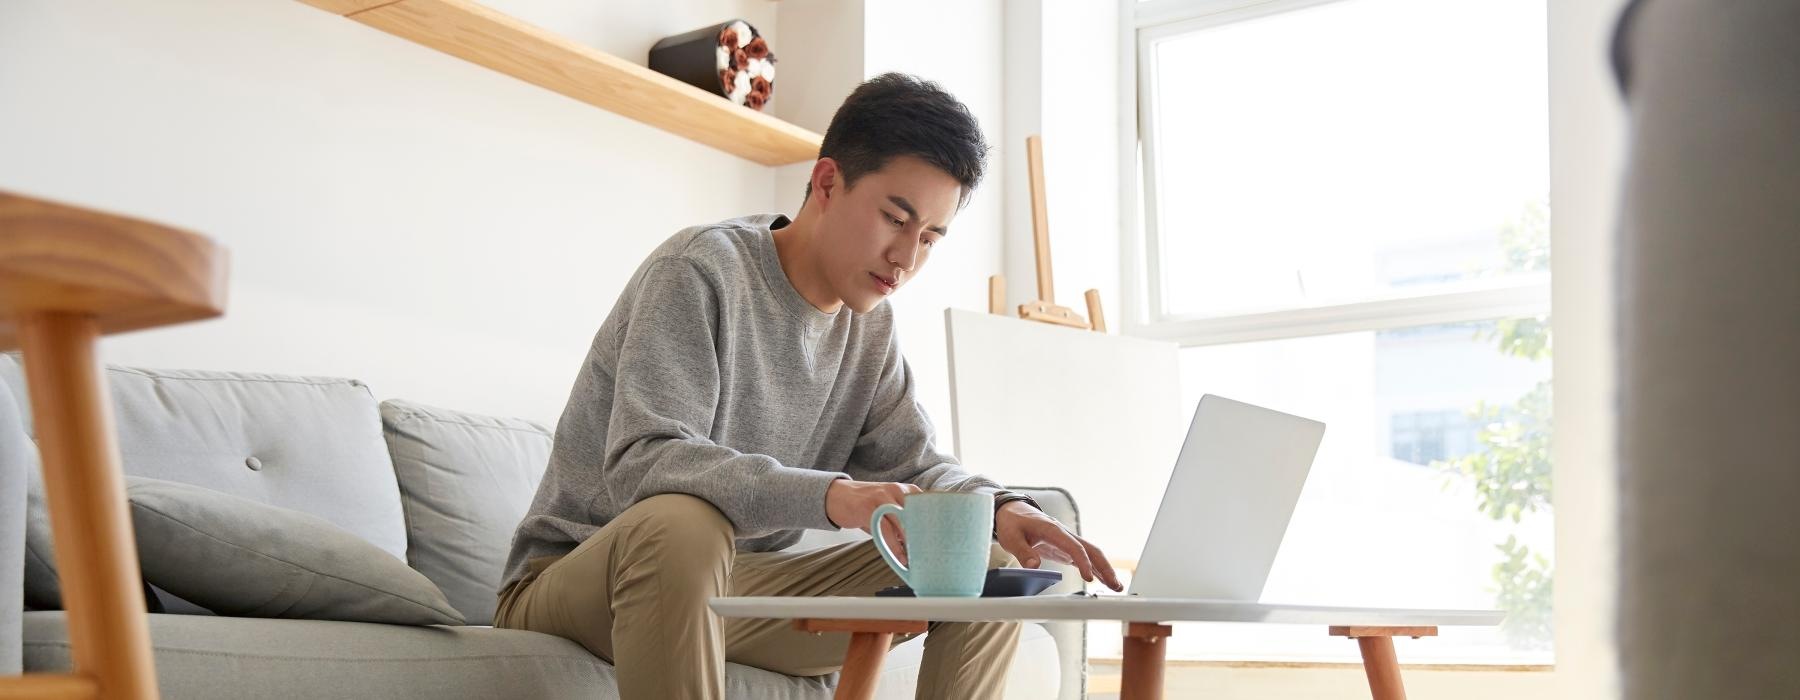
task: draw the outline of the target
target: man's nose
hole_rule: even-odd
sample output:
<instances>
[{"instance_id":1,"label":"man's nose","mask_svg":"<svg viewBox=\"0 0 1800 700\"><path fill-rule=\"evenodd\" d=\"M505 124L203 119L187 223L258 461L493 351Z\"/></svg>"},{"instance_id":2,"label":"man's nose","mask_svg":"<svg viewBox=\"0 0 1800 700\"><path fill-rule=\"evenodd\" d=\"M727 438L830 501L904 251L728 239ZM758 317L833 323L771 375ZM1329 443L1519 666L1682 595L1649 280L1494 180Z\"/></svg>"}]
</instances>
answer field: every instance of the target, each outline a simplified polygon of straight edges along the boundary
<instances>
[{"instance_id":1,"label":"man's nose","mask_svg":"<svg viewBox=\"0 0 1800 700\"><path fill-rule=\"evenodd\" d=\"M918 254L921 246L915 239L910 243L901 243L894 249L890 250L888 261L909 273L913 271L916 266Z\"/></svg>"}]
</instances>

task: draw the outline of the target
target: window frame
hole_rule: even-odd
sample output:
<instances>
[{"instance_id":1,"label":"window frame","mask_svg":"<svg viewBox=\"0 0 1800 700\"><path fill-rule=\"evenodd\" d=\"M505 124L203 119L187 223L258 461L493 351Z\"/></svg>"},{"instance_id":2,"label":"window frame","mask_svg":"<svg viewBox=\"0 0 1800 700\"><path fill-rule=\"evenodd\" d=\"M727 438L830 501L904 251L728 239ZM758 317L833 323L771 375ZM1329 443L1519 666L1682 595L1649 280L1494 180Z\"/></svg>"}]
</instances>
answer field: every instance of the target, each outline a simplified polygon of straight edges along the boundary
<instances>
[{"instance_id":1,"label":"window frame","mask_svg":"<svg viewBox=\"0 0 1800 700\"><path fill-rule=\"evenodd\" d=\"M1122 107L1136 112L1136 141L1122 150L1122 169L1130 175L1122 204L1137 222L1132 235L1125 237L1121 258L1126 291L1125 332L1135 336L1176 342L1183 347L1249 342L1529 316L1548 316L1552 291L1548 272L1474 280L1373 294L1334 303L1215 314L1169 314L1164 276L1164 256L1157 217L1156 76L1154 49L1159 41L1210 28L1338 2L1342 0L1121 0L1130 40L1121 53L1129 81L1122 81Z\"/></svg>"}]
</instances>

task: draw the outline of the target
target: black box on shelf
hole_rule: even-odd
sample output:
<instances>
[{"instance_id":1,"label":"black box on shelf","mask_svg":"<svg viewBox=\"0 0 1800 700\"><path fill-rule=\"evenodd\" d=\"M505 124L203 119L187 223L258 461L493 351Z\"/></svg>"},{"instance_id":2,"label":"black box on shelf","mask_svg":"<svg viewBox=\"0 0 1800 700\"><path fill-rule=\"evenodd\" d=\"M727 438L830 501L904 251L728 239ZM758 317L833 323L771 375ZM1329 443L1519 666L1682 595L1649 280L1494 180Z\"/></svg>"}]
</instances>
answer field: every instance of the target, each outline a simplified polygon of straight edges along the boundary
<instances>
[{"instance_id":1,"label":"black box on shelf","mask_svg":"<svg viewBox=\"0 0 1800 700\"><path fill-rule=\"evenodd\" d=\"M648 66L653 70L731 101L760 111L772 94L776 59L766 41L754 27L742 20L731 20L659 40L650 50Z\"/></svg>"}]
</instances>

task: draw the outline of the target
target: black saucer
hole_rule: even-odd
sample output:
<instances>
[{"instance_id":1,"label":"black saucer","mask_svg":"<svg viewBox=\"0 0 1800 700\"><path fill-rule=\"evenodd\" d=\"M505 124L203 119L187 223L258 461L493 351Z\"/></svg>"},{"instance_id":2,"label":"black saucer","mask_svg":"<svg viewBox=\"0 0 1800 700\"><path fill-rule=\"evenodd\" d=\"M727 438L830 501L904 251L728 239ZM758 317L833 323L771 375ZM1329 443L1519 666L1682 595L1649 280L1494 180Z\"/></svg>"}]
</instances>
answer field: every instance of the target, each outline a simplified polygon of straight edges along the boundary
<instances>
[{"instance_id":1,"label":"black saucer","mask_svg":"<svg viewBox=\"0 0 1800 700\"><path fill-rule=\"evenodd\" d=\"M1063 575L1060 571L1022 568L997 568L988 571L986 580L981 597L1011 597L1034 596L1062 581ZM874 595L882 597L910 597L915 594L908 586L897 586L880 590Z\"/></svg>"}]
</instances>

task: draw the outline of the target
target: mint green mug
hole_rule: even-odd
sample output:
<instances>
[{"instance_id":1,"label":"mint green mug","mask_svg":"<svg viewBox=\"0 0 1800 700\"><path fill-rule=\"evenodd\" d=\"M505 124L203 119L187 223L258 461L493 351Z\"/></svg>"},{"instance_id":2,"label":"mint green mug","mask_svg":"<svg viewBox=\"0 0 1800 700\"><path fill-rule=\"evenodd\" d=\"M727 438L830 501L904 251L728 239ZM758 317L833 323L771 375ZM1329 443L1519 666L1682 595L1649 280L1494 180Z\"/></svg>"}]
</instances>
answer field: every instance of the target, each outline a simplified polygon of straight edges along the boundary
<instances>
[{"instance_id":1,"label":"mint green mug","mask_svg":"<svg viewBox=\"0 0 1800 700\"><path fill-rule=\"evenodd\" d=\"M875 545L886 562L918 597L980 597L986 580L994 515L993 498L977 493L924 492L905 496L904 507L883 503L873 511L870 527ZM885 515L893 515L901 523L909 565L902 567L882 537L881 527Z\"/></svg>"}]
</instances>

